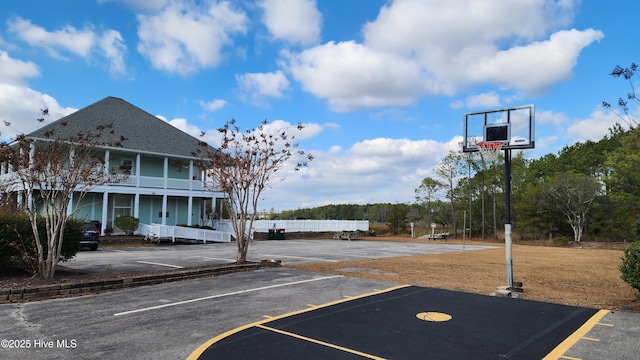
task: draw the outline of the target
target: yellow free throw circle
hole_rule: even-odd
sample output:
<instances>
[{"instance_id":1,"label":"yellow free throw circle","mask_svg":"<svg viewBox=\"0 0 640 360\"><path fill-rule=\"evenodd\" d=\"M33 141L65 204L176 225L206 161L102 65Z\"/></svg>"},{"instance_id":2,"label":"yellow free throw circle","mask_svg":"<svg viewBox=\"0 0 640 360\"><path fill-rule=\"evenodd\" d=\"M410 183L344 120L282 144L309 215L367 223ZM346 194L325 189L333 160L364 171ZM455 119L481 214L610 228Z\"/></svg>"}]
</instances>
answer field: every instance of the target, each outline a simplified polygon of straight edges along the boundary
<instances>
[{"instance_id":1,"label":"yellow free throw circle","mask_svg":"<svg viewBox=\"0 0 640 360\"><path fill-rule=\"evenodd\" d=\"M453 317L449 315L444 313L434 312L421 312L416 315L417 318L421 320L432 322L444 322L449 320Z\"/></svg>"}]
</instances>

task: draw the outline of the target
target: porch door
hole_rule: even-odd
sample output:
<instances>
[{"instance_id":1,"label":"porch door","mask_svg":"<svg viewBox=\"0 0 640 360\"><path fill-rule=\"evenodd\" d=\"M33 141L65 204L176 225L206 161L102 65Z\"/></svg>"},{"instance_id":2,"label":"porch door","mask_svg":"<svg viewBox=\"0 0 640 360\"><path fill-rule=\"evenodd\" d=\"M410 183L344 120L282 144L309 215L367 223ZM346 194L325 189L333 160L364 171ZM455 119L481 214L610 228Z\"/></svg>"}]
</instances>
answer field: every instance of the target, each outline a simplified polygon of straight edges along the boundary
<instances>
[{"instance_id":1,"label":"porch door","mask_svg":"<svg viewBox=\"0 0 640 360\"><path fill-rule=\"evenodd\" d=\"M112 225L115 231L123 231L115 226L115 219L120 216L131 216L133 212L133 198L130 196L113 196L112 220Z\"/></svg>"}]
</instances>

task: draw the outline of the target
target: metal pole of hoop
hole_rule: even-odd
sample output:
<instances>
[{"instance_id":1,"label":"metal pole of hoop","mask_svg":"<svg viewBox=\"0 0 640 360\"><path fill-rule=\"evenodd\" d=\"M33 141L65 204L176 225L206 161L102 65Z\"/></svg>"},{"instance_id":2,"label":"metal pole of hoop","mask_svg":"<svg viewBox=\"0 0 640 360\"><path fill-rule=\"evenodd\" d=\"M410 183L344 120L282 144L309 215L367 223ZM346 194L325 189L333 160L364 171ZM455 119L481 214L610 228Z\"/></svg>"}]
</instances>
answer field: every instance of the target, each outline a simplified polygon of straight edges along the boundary
<instances>
[{"instance_id":1,"label":"metal pole of hoop","mask_svg":"<svg viewBox=\"0 0 640 360\"><path fill-rule=\"evenodd\" d=\"M512 250L512 237L510 200L511 188L511 149L504 149L505 166L504 170L505 184L504 190L505 194L505 247L507 284L510 290L514 289ZM489 162L497 162L500 151L505 143L502 142L477 142L476 146L480 152L483 159Z\"/></svg>"},{"instance_id":2,"label":"metal pole of hoop","mask_svg":"<svg viewBox=\"0 0 640 360\"><path fill-rule=\"evenodd\" d=\"M511 149L504 149L505 161L505 167L504 171L505 183L505 250L506 256L507 278L507 284L510 290L514 290L513 269L512 251L511 224L511 211L510 207L511 181Z\"/></svg>"}]
</instances>

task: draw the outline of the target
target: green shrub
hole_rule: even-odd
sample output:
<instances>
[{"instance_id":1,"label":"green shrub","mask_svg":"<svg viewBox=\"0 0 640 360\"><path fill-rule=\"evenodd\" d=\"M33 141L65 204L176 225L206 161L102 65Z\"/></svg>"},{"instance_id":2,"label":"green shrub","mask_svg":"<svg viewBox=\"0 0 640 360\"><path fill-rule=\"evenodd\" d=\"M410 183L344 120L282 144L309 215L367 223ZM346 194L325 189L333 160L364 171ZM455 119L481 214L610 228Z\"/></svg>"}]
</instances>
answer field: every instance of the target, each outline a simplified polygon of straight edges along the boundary
<instances>
[{"instance_id":1,"label":"green shrub","mask_svg":"<svg viewBox=\"0 0 640 360\"><path fill-rule=\"evenodd\" d=\"M28 215L25 213L0 213L0 266L6 267L10 267L17 262L22 263L27 270L34 272L37 270L37 250L35 245L33 233ZM82 236L83 221L74 219L69 219L65 225L61 255L61 260L65 261L74 257L80 248L80 240ZM47 249L46 231L44 218L38 218L38 229L41 243L43 246L46 257Z\"/></svg>"},{"instance_id":2,"label":"green shrub","mask_svg":"<svg viewBox=\"0 0 640 360\"><path fill-rule=\"evenodd\" d=\"M638 242L639 240L640 242L640 219L636 220L633 226L634 235L635 237L634 241Z\"/></svg>"},{"instance_id":3,"label":"green shrub","mask_svg":"<svg viewBox=\"0 0 640 360\"><path fill-rule=\"evenodd\" d=\"M80 243L83 235L84 229L84 220L72 219L67 220L65 227L61 252L61 260L66 261L74 257L81 248Z\"/></svg>"},{"instance_id":4,"label":"green shrub","mask_svg":"<svg viewBox=\"0 0 640 360\"><path fill-rule=\"evenodd\" d=\"M552 245L558 247L563 247L568 245L569 243L569 239L566 237L562 236L552 237Z\"/></svg>"},{"instance_id":5,"label":"green shrub","mask_svg":"<svg viewBox=\"0 0 640 360\"><path fill-rule=\"evenodd\" d=\"M624 255L622 258L622 263L620 267L621 274L621 278L628 284L633 288L640 291L640 241L635 241L631 246L624 250Z\"/></svg>"},{"instance_id":6,"label":"green shrub","mask_svg":"<svg viewBox=\"0 0 640 360\"><path fill-rule=\"evenodd\" d=\"M139 223L139 219L136 218L131 216L120 216L115 219L115 225L122 230L128 235L132 235L134 231L138 228Z\"/></svg>"}]
</instances>

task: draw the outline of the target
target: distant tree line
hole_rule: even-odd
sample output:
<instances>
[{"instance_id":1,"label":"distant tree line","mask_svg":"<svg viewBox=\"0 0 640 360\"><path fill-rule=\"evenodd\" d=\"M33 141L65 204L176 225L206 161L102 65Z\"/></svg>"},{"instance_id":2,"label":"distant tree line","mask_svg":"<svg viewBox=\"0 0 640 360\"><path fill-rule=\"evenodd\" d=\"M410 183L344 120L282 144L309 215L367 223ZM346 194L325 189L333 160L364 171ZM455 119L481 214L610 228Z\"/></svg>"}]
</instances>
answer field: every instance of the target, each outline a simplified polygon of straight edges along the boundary
<instances>
[{"instance_id":1,"label":"distant tree line","mask_svg":"<svg viewBox=\"0 0 640 360\"><path fill-rule=\"evenodd\" d=\"M525 159L522 151L512 155L511 218L514 231L522 239L542 239L565 236L577 241L586 236L592 240L618 241L635 239L633 230L640 213L640 131L634 127L626 130L618 124L610 129L610 133L598 142L588 141L566 146L556 154L549 154L534 160ZM504 160L499 161L489 166L475 153L451 152L436 169L434 178L425 178L415 190L415 202L408 204L379 203L362 205L356 204L336 204L271 213L269 217L273 219L317 219L368 220L373 223L390 224L390 231L402 233L408 231L408 223L413 222L420 226L428 226L433 223L460 236L463 230L461 225L466 223L466 233L476 237L498 237L504 229L505 210L504 197Z\"/></svg>"}]
</instances>

